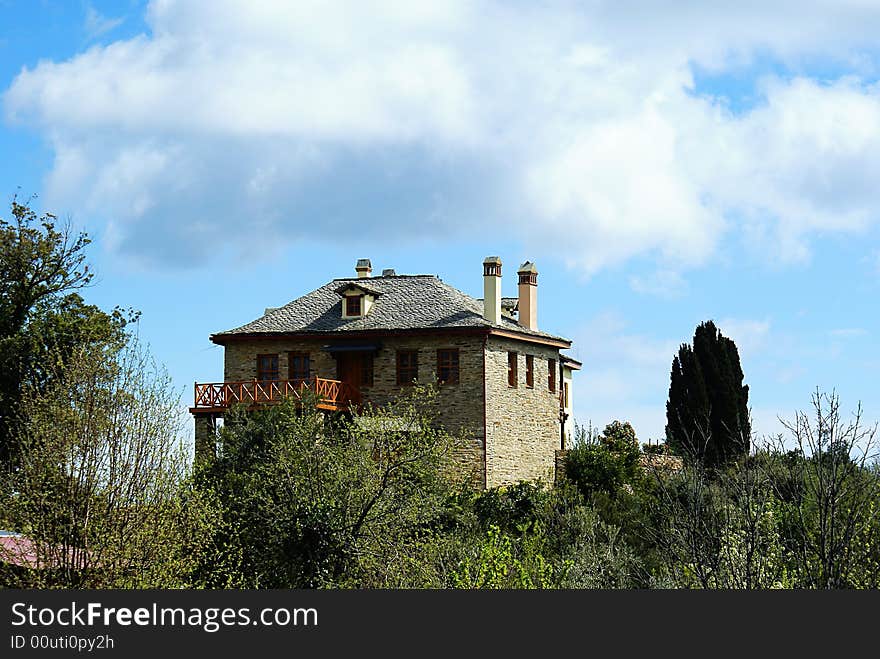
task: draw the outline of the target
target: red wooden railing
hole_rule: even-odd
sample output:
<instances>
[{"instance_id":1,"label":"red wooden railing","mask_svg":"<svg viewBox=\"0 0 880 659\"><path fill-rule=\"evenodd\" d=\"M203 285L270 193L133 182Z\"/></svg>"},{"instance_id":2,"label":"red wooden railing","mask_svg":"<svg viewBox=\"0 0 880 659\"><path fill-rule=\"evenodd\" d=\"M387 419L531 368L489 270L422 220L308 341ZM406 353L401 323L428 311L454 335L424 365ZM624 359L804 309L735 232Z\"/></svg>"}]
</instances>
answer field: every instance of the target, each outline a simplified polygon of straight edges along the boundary
<instances>
[{"instance_id":1,"label":"red wooden railing","mask_svg":"<svg viewBox=\"0 0 880 659\"><path fill-rule=\"evenodd\" d=\"M278 402L289 396L301 401L305 392L310 391L315 394L318 408L330 410L346 409L351 402L358 402L359 393L346 383L315 376L307 380L256 380L215 383L194 383L194 410L225 409L235 404L258 405Z\"/></svg>"}]
</instances>

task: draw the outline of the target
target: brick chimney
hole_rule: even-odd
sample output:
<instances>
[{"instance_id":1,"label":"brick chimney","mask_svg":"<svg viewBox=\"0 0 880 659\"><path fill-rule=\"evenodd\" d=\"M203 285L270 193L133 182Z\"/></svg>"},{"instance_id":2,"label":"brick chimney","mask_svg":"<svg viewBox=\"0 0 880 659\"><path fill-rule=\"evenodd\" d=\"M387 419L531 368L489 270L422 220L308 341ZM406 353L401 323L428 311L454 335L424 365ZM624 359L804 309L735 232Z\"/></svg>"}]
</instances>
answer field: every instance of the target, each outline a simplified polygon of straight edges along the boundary
<instances>
[{"instance_id":1,"label":"brick chimney","mask_svg":"<svg viewBox=\"0 0 880 659\"><path fill-rule=\"evenodd\" d=\"M536 330L537 326L537 269L533 263L526 261L520 267L518 271L519 280L518 291L518 303L519 323L526 328Z\"/></svg>"},{"instance_id":2,"label":"brick chimney","mask_svg":"<svg viewBox=\"0 0 880 659\"><path fill-rule=\"evenodd\" d=\"M483 317L487 320L494 324L501 324L501 271L502 263L500 258L496 256L488 256L483 263L484 295L484 310Z\"/></svg>"},{"instance_id":3,"label":"brick chimney","mask_svg":"<svg viewBox=\"0 0 880 659\"><path fill-rule=\"evenodd\" d=\"M357 262L355 270L356 270L358 278L369 278L372 272L371 263L370 259L359 259Z\"/></svg>"}]
</instances>

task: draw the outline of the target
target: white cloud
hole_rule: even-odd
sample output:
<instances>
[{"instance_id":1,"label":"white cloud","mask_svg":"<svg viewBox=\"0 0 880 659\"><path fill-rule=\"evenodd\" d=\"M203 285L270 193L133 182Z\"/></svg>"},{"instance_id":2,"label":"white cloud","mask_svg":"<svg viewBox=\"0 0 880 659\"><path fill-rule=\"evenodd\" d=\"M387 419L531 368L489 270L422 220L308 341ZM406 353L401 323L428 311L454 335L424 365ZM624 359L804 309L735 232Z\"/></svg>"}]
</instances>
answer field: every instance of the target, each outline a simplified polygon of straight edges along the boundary
<instances>
[{"instance_id":1,"label":"white cloud","mask_svg":"<svg viewBox=\"0 0 880 659\"><path fill-rule=\"evenodd\" d=\"M734 116L719 100L694 95L691 64L717 71L735 70L766 52L799 68L799 61L820 57L853 74L876 77L877 62L869 49L880 29L880 7L866 2L743 3L728 11L708 2L664 8L624 3L513 5L491 2L258 2L155 0L147 9L151 33L91 49L65 62L43 62L19 75L3 97L7 118L37 126L50 142L56 157L43 199L55 208L112 221L110 233L119 249L152 260L192 262L218 248L260 250L269 230L276 245L302 236L337 237L341 228L370 214L401 238L417 238L427 232L473 234L475 221L507 227L513 236L545 245L566 244L569 260L586 273L647 253L660 259L660 272L703 264L729 232L739 232L746 244L786 261L809 258L811 237L821 232L858 231L877 221L880 168L880 89L851 76L824 83L805 77L764 81L758 107ZM111 23L89 7L92 26L106 31Z\"/></svg>"},{"instance_id":2,"label":"white cloud","mask_svg":"<svg viewBox=\"0 0 880 659\"><path fill-rule=\"evenodd\" d=\"M106 17L99 12L89 3L86 7L86 14L84 27L87 35L91 38L95 38L111 31L124 22L124 18L114 18Z\"/></svg>"},{"instance_id":3,"label":"white cloud","mask_svg":"<svg viewBox=\"0 0 880 659\"><path fill-rule=\"evenodd\" d=\"M716 140L711 155L699 175L701 186L719 206L743 216L749 237L758 241L770 241L776 257L785 260L801 260L809 256L808 238L818 232L850 231L863 229L880 217L875 194L880 168L880 86L863 84L853 79L843 79L828 85L800 78L787 82L769 78L764 85L766 104L741 117L721 117L710 135Z\"/></svg>"}]
</instances>

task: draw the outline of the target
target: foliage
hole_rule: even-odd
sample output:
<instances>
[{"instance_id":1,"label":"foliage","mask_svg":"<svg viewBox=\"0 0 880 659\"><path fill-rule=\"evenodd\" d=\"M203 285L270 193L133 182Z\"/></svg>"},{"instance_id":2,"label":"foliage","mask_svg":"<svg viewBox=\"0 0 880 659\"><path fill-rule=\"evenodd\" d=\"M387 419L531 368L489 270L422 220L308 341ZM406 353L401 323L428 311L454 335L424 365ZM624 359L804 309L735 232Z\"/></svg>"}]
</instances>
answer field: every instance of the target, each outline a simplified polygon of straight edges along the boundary
<instances>
[{"instance_id":1,"label":"foliage","mask_svg":"<svg viewBox=\"0 0 880 659\"><path fill-rule=\"evenodd\" d=\"M658 490L658 524L653 530L653 537L663 556L662 566L654 578L665 587L744 589L789 587L791 583L786 568L786 556L778 524L778 502L773 494L771 482L753 461L744 466L710 478L706 469L698 463L689 464L680 472L660 483Z\"/></svg>"},{"instance_id":2,"label":"foliage","mask_svg":"<svg viewBox=\"0 0 880 659\"><path fill-rule=\"evenodd\" d=\"M476 496L473 501L473 508L478 520L483 528L495 527L504 532L521 534L538 519L547 514L547 507L552 505L550 492L543 483L536 481L522 481L505 487L492 488Z\"/></svg>"},{"instance_id":3,"label":"foliage","mask_svg":"<svg viewBox=\"0 0 880 659\"><path fill-rule=\"evenodd\" d=\"M40 216L27 205L14 198L11 205L11 220L0 217L0 467L10 468L18 462L18 453L16 445L18 408L24 389L41 391L51 385L50 377L61 372L58 367L66 363L84 347L102 345L120 348L125 341L124 326L138 315L118 309L108 315L93 305L87 305L76 291L90 284L93 275L85 261L84 250L90 241L85 234L74 234L67 224L59 228L56 216L46 213Z\"/></svg>"},{"instance_id":4,"label":"foliage","mask_svg":"<svg viewBox=\"0 0 880 659\"><path fill-rule=\"evenodd\" d=\"M179 399L170 387L170 377L153 363L146 351L131 337L120 351L93 346L80 348L66 365L56 364L45 390L27 387L21 406L19 445L23 447L20 468L7 475L2 523L21 532L34 543L39 568L16 573L15 586L82 588L180 587L190 584L190 575L201 550L198 540L210 527L215 514L209 499L188 485L185 459L179 441L180 420Z\"/></svg>"},{"instance_id":5,"label":"foliage","mask_svg":"<svg viewBox=\"0 0 880 659\"><path fill-rule=\"evenodd\" d=\"M627 422L614 421L606 426L601 434L592 436L581 427L576 426L574 446L566 455L565 466L567 476L587 498L600 491L616 495L625 484L631 484L639 478L639 444L632 426Z\"/></svg>"},{"instance_id":6,"label":"foliage","mask_svg":"<svg viewBox=\"0 0 880 659\"><path fill-rule=\"evenodd\" d=\"M814 393L812 415L799 411L793 420L784 422L790 433L788 440L780 435L746 460L710 475L700 463L692 463L674 477L658 481L658 513L650 534L664 558L655 574L656 583L674 587L737 588L875 588L880 580L880 516L877 509L880 480L873 450L877 425L865 426L858 407L849 421L842 421L837 395Z\"/></svg>"},{"instance_id":7,"label":"foliage","mask_svg":"<svg viewBox=\"0 0 880 659\"><path fill-rule=\"evenodd\" d=\"M682 344L672 364L667 412L666 436L672 452L701 462L709 467L717 467L749 453L751 438L751 429L748 411L748 386L742 384L744 378L736 345L731 339L724 337L711 320L701 323L695 330L693 346Z\"/></svg>"},{"instance_id":8,"label":"foliage","mask_svg":"<svg viewBox=\"0 0 880 659\"><path fill-rule=\"evenodd\" d=\"M473 554L464 558L453 575L453 586L457 588L486 588L490 589L511 588L548 588L554 585L554 565L546 560L541 550L541 537L540 532L528 536L519 543L519 551L515 551L515 541L510 535L504 534L498 526L492 524L481 542L475 546Z\"/></svg>"},{"instance_id":9,"label":"foliage","mask_svg":"<svg viewBox=\"0 0 880 659\"><path fill-rule=\"evenodd\" d=\"M586 519L584 532L566 556L567 570L559 586L566 588L632 588L641 586L642 561L631 546L626 543L621 529L602 520L599 515L585 508L581 510Z\"/></svg>"},{"instance_id":10,"label":"foliage","mask_svg":"<svg viewBox=\"0 0 880 659\"><path fill-rule=\"evenodd\" d=\"M434 398L432 390L420 387L409 396L385 408L374 409L332 422L312 405L301 405L293 400L252 413L242 409L231 411L219 435L217 458L200 473L200 483L218 493L224 508L224 526L214 541L218 546L234 547L241 559L241 582L250 587L320 587L370 583L380 586L389 555L397 553L400 543L413 543L441 509L451 484L443 475L452 471L447 462L459 440L434 427L430 411Z\"/></svg>"},{"instance_id":11,"label":"foliage","mask_svg":"<svg viewBox=\"0 0 880 659\"><path fill-rule=\"evenodd\" d=\"M601 434L580 430L577 449L589 457L573 461L573 477L552 488L541 482L519 482L479 492L468 481L450 482L442 459L452 451L443 434L421 434L432 424L401 422L401 414L377 409L359 419L330 423L311 410L289 405L254 413L236 412L227 419L217 459L201 476L204 490L215 494L223 509L223 523L210 538L198 584L228 587L277 587L281 586L447 588L631 588L654 587L746 589L838 587L876 587L880 580L880 520L877 501L880 474L867 457L874 428L862 428L858 414L852 423L840 424L835 396L830 410L816 397L817 422L805 424L806 415L790 425L797 449L767 446L745 459L710 468L697 460L675 469L639 468L637 438L628 423L610 423Z\"/></svg>"},{"instance_id":12,"label":"foliage","mask_svg":"<svg viewBox=\"0 0 880 659\"><path fill-rule=\"evenodd\" d=\"M462 534L461 548L455 568L448 577L455 588L606 588L635 586L640 563L631 550L620 539L620 529L604 522L583 501L577 490L565 484L551 490L539 482L520 482L509 486L490 489L474 498L474 507L478 522Z\"/></svg>"},{"instance_id":13,"label":"foliage","mask_svg":"<svg viewBox=\"0 0 880 659\"><path fill-rule=\"evenodd\" d=\"M859 583L876 583L878 573L866 574L865 567L877 564L876 530L878 525L878 495L880 491L876 459L876 442L877 424L867 425L863 422L861 406L857 407L849 422L841 419L840 402L836 393L823 394L817 390L812 397L812 415L799 411L793 420L783 422L795 442L793 458L784 463L785 492L793 512L791 530L799 572L806 587L821 588L851 587ZM782 438L777 438L776 447L783 447Z\"/></svg>"}]
</instances>

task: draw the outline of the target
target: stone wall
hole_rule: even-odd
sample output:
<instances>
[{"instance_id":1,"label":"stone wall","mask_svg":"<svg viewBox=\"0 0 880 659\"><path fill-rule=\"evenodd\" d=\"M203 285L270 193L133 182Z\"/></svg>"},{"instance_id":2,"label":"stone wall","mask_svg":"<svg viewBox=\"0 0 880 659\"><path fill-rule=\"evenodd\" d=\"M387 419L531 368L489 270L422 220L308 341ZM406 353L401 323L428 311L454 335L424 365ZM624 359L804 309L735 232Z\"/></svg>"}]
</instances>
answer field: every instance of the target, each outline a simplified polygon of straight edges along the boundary
<instances>
[{"instance_id":1,"label":"stone wall","mask_svg":"<svg viewBox=\"0 0 880 659\"><path fill-rule=\"evenodd\" d=\"M487 487L523 480L540 478L551 485L555 479L555 457L561 443L560 434L558 393L550 392L548 386L548 359L559 361L559 349L512 340L489 337L486 350L486 390L487 394L486 419L486 479ZM508 383L508 351L518 352L517 387L510 387ZM526 355L534 356L534 386L529 388L526 384Z\"/></svg>"},{"instance_id":2,"label":"stone wall","mask_svg":"<svg viewBox=\"0 0 880 659\"><path fill-rule=\"evenodd\" d=\"M641 453L639 457L639 465L645 470L651 472L658 472L667 475L675 474L681 471L684 466L683 459L678 456L666 454L655 454Z\"/></svg>"},{"instance_id":3,"label":"stone wall","mask_svg":"<svg viewBox=\"0 0 880 659\"><path fill-rule=\"evenodd\" d=\"M652 475L671 476L681 471L684 467L682 457L666 454L651 454L640 452L638 462L640 468ZM565 466L570 449L557 450L555 456L556 466L555 485L560 485L567 477ZM627 486L632 487L628 484L624 484Z\"/></svg>"},{"instance_id":4,"label":"stone wall","mask_svg":"<svg viewBox=\"0 0 880 659\"><path fill-rule=\"evenodd\" d=\"M194 450L194 462L199 463L211 461L216 457L216 417L212 414L196 414L194 417L195 433Z\"/></svg>"},{"instance_id":5,"label":"stone wall","mask_svg":"<svg viewBox=\"0 0 880 659\"><path fill-rule=\"evenodd\" d=\"M418 383L425 384L436 383L437 350L443 348L458 348L460 382L440 386L437 395L437 421L451 434L465 433L467 439L453 457L459 473L474 477L478 485L483 485L484 406L483 371L483 337L392 336L379 339L381 347L374 355L374 368L373 386L361 386L361 393L364 404L383 406L412 387L397 385L396 350L418 350ZM322 347L331 342L328 337L319 339L278 340L274 339L256 339L245 342L232 342L225 347L225 381L251 380L256 377L257 354L278 354L280 378L288 378L288 352L295 351L308 352L310 356L311 376L338 379L336 359Z\"/></svg>"},{"instance_id":6,"label":"stone wall","mask_svg":"<svg viewBox=\"0 0 880 659\"><path fill-rule=\"evenodd\" d=\"M305 341L288 341L272 339L257 339L246 342L233 342L225 346L224 355L224 380L228 382L251 380L257 377L257 354L278 354L280 379L287 379L289 375L288 353L294 351L304 351L310 354L312 375L333 379L336 379L336 361L330 354L320 348L328 342L319 340Z\"/></svg>"}]
</instances>

